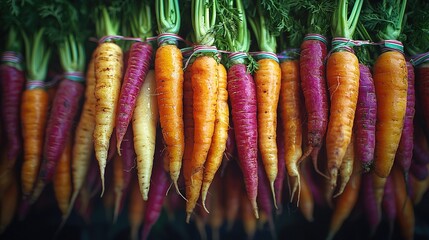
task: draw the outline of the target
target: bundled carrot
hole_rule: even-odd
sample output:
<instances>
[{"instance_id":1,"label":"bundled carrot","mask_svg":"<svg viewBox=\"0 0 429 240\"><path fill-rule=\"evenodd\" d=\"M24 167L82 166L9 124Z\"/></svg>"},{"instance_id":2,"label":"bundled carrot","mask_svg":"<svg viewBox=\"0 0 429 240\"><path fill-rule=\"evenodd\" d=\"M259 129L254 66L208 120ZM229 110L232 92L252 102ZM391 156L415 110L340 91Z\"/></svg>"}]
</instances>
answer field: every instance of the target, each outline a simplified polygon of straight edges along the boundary
<instances>
[{"instance_id":1,"label":"bundled carrot","mask_svg":"<svg viewBox=\"0 0 429 240\"><path fill-rule=\"evenodd\" d=\"M227 45L227 49L233 52L228 57L229 68L227 74L227 86L231 107L231 112L239 163L242 171L247 193L255 215L258 219L258 209L256 200L258 183L257 172L257 152L258 146L257 113L256 87L251 72L254 67L254 63L248 62L253 59L248 57L245 52L249 51L250 43L249 38L250 36L247 27L247 21L245 16L244 7L241 2L235 2L231 0L228 7L235 7L238 12L238 18L232 18L230 23L235 25L238 33L228 32L226 33L230 38L235 40L235 44L231 43Z\"/></svg>"},{"instance_id":2,"label":"bundled carrot","mask_svg":"<svg viewBox=\"0 0 429 240\"><path fill-rule=\"evenodd\" d=\"M158 28L160 34L158 37L158 47L155 58L155 68L156 92L159 110L160 122L163 138L166 145L167 156L169 165L169 173L177 192L180 192L177 183L181 168L184 149L183 103L183 71L182 54L176 45L177 41L176 35L180 28L180 14L178 0L169 1L163 0L157 0L155 3Z\"/></svg>"},{"instance_id":3,"label":"bundled carrot","mask_svg":"<svg viewBox=\"0 0 429 240\"><path fill-rule=\"evenodd\" d=\"M377 58L373 68L373 74L377 104L376 138L374 168L374 185L377 204L380 209L386 178L392 168L401 137L406 112L408 83L407 82L407 73L406 62L403 54L401 42L397 41L402 30L404 14L407 0L387 4L386 0L378 4L376 8L369 8L368 15L363 15L364 25L369 29L377 32L377 38L382 41L383 45L382 53ZM387 16L378 11L385 11L386 6L397 14L388 15L388 21L382 22L378 22L374 25L373 19L374 13L382 19Z\"/></svg>"},{"instance_id":4,"label":"bundled carrot","mask_svg":"<svg viewBox=\"0 0 429 240\"><path fill-rule=\"evenodd\" d=\"M133 116L134 108L135 110L138 95L151 65L152 61L153 49L151 44L146 41L137 41L132 44L128 52L127 64L118 102L118 111L116 115L116 123L115 130L117 142L117 150L120 156L121 154L121 144ZM134 37L138 37L144 40L152 35L152 16L149 2L143 1L129 4L131 14L128 16L130 19L130 27Z\"/></svg>"},{"instance_id":5,"label":"bundled carrot","mask_svg":"<svg viewBox=\"0 0 429 240\"><path fill-rule=\"evenodd\" d=\"M326 70L328 85L330 96L330 111L326 142L328 165L328 171L330 175L332 189L336 186L338 173L351 138L358 96L360 71L358 60L352 49L346 45L350 40L355 30L362 6L363 1L355 1L350 16L348 17L347 7L348 1L340 0L334 13L332 25L334 38L332 43L333 48L327 62Z\"/></svg>"},{"instance_id":6,"label":"bundled carrot","mask_svg":"<svg viewBox=\"0 0 429 240\"><path fill-rule=\"evenodd\" d=\"M69 136L65 147L57 164L55 173L53 177L53 182L55 197L62 216L64 222L70 212L70 200L72 192L71 166L72 141L72 136Z\"/></svg>"},{"instance_id":7,"label":"bundled carrot","mask_svg":"<svg viewBox=\"0 0 429 240\"><path fill-rule=\"evenodd\" d=\"M44 79L46 78L47 66L51 50L46 48L44 40L44 29L42 28L36 32L32 39L24 35L26 54L27 78L26 91L25 89L22 96L21 113L22 129L24 149L24 155L21 173L23 198L27 198L31 194L35 186L36 179L38 174L42 159L43 144L48 111L48 94L44 88ZM33 49L37 49L40 55L30 54Z\"/></svg>"},{"instance_id":8,"label":"bundled carrot","mask_svg":"<svg viewBox=\"0 0 429 240\"><path fill-rule=\"evenodd\" d=\"M1 109L3 118L3 128L7 146L6 150L8 153L8 157L11 167L13 166L22 150L21 127L20 122L20 112L22 93L24 89L25 79L25 74L23 70L23 61L21 53L21 42L17 31L16 26L10 26L9 28L7 43L1 57L0 73L1 105Z\"/></svg>"},{"instance_id":9,"label":"bundled carrot","mask_svg":"<svg viewBox=\"0 0 429 240\"><path fill-rule=\"evenodd\" d=\"M123 73L123 53L120 47L112 41L107 38L101 40L95 51L94 69L95 71L95 84L94 93L96 101L95 110L95 126L93 134L94 148L96 157L99 163L100 171L100 175L102 182L102 194L103 196L105 185L105 178L104 178L110 140L115 124L115 118L117 111L118 101ZM104 36L116 35L118 27L116 15L109 13L106 6L101 6L100 13L99 28L105 29L98 29L99 35Z\"/></svg>"},{"instance_id":10,"label":"bundled carrot","mask_svg":"<svg viewBox=\"0 0 429 240\"><path fill-rule=\"evenodd\" d=\"M150 70L146 76L145 82L143 84L137 99L136 108L133 117L134 148L137 156L137 171L140 191L144 200L147 200L150 184L150 180L152 171L154 152L155 154L156 131L159 115L155 92L156 87L154 70Z\"/></svg>"}]
</instances>

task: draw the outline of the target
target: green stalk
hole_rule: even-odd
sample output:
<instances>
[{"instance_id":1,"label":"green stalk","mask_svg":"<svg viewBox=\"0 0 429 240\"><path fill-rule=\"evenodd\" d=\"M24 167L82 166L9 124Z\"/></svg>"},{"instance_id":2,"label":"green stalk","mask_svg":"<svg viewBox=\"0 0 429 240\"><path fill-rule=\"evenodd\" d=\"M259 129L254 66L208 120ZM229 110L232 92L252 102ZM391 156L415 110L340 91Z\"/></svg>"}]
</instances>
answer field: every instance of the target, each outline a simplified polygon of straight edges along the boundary
<instances>
[{"instance_id":1,"label":"green stalk","mask_svg":"<svg viewBox=\"0 0 429 240\"><path fill-rule=\"evenodd\" d=\"M217 7L216 1L200 0L192 0L191 12L192 16L192 24L195 36L196 43L198 44L212 46L215 40L214 27L216 23L216 5Z\"/></svg>"},{"instance_id":2,"label":"green stalk","mask_svg":"<svg viewBox=\"0 0 429 240\"><path fill-rule=\"evenodd\" d=\"M103 5L103 6L100 7L99 14L98 13L99 18L96 22L96 33L99 38L103 37L104 36L117 35L117 34L119 30L120 22L119 18L113 14L109 14L107 7Z\"/></svg>"},{"instance_id":3,"label":"green stalk","mask_svg":"<svg viewBox=\"0 0 429 240\"><path fill-rule=\"evenodd\" d=\"M148 1L143 0L139 5L136 1L135 6L131 7L130 22L130 27L132 35L132 36L141 38L143 40L153 35L152 20L152 14L150 6Z\"/></svg>"},{"instance_id":4,"label":"green stalk","mask_svg":"<svg viewBox=\"0 0 429 240\"><path fill-rule=\"evenodd\" d=\"M8 32L6 41L5 50L20 53L22 52L21 40L19 38L18 32L16 28L15 27L11 27Z\"/></svg>"},{"instance_id":5,"label":"green stalk","mask_svg":"<svg viewBox=\"0 0 429 240\"><path fill-rule=\"evenodd\" d=\"M155 0L155 9L158 28L159 33L169 33L178 34L180 27L180 21L181 21L179 5L177 0Z\"/></svg>"},{"instance_id":6,"label":"green stalk","mask_svg":"<svg viewBox=\"0 0 429 240\"><path fill-rule=\"evenodd\" d=\"M65 72L84 72L85 68L85 61L86 57L85 54L85 50L82 42L77 41L73 35L74 34L70 34L63 43L59 44L58 48L60 55L60 62L62 67Z\"/></svg>"},{"instance_id":7,"label":"green stalk","mask_svg":"<svg viewBox=\"0 0 429 240\"><path fill-rule=\"evenodd\" d=\"M253 16L249 16L248 19L249 23L255 34L256 39L258 43L259 49L262 51L271 52L275 53L276 51L277 44L275 36L274 36L268 28L268 19L266 19L260 7L254 7L257 8L252 10L256 12Z\"/></svg>"},{"instance_id":8,"label":"green stalk","mask_svg":"<svg viewBox=\"0 0 429 240\"><path fill-rule=\"evenodd\" d=\"M355 0L350 16L348 16L348 0L339 0L332 19L332 33L333 37L343 37L348 39L352 39L354 32L356 28L359 17L363 4L363 0Z\"/></svg>"},{"instance_id":9,"label":"green stalk","mask_svg":"<svg viewBox=\"0 0 429 240\"><path fill-rule=\"evenodd\" d=\"M407 37L404 45L406 50L408 54L412 56L418 54L429 52L429 3L421 1L417 1L417 3L413 3L409 5L412 9L408 11L413 13L407 18L407 23L404 27L404 31Z\"/></svg>"},{"instance_id":10,"label":"green stalk","mask_svg":"<svg viewBox=\"0 0 429 240\"><path fill-rule=\"evenodd\" d=\"M48 61L50 57L51 53L51 49L47 47L44 37L44 33L45 29L40 27L39 31L38 29L30 39L23 30L23 37L25 45L25 58L27 70L27 80L40 80L44 81L46 78L48 66Z\"/></svg>"}]
</instances>

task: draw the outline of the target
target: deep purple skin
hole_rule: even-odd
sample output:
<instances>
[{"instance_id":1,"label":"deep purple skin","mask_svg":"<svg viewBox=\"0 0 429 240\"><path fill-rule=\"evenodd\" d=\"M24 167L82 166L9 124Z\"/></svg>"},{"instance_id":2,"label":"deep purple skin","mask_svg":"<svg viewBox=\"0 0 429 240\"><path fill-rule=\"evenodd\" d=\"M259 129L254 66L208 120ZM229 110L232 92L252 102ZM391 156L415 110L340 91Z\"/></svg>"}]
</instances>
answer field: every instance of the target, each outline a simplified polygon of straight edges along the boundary
<instances>
[{"instance_id":1,"label":"deep purple skin","mask_svg":"<svg viewBox=\"0 0 429 240\"><path fill-rule=\"evenodd\" d=\"M278 124L277 129L277 139L276 139L278 150L278 173L276 178L274 182L274 188L276 196L276 202L278 209L277 213L280 214L282 211L282 200L283 188L286 174L286 170L284 142L283 128L282 124Z\"/></svg>"},{"instance_id":2,"label":"deep purple skin","mask_svg":"<svg viewBox=\"0 0 429 240\"><path fill-rule=\"evenodd\" d=\"M258 136L257 129L257 112L256 89L255 83L251 74L247 72L247 66L243 64L234 64L228 71L228 79L227 88L231 104L231 111L234 128L235 138L238 155L239 163L242 170L247 193L250 201L255 203L258 192L258 168L257 153L258 145L257 140Z\"/></svg>"},{"instance_id":3,"label":"deep purple skin","mask_svg":"<svg viewBox=\"0 0 429 240\"><path fill-rule=\"evenodd\" d=\"M59 84L56 94L54 98L46 130L44 145L43 159L40 170L40 178L45 184L51 181L55 172L56 166L65 147L68 136L72 131L73 123L78 112L79 105L84 91L84 85L81 83L67 79L63 79Z\"/></svg>"},{"instance_id":4,"label":"deep purple skin","mask_svg":"<svg viewBox=\"0 0 429 240\"><path fill-rule=\"evenodd\" d=\"M122 156L123 176L123 184L124 188L122 192L127 193L129 189L132 176L136 174L134 170L136 165L136 154L134 148L133 136L132 125L129 125L124 137L121 146ZM122 209L123 205L124 205L127 194L122 194L122 197L120 201L120 209Z\"/></svg>"},{"instance_id":5,"label":"deep purple skin","mask_svg":"<svg viewBox=\"0 0 429 240\"><path fill-rule=\"evenodd\" d=\"M122 142L134 112L135 107L138 94L149 70L151 63L153 49L150 44L143 42L135 42L130 47L126 70L121 88L118 104L118 111L116 117L116 135L118 147Z\"/></svg>"},{"instance_id":6,"label":"deep purple skin","mask_svg":"<svg viewBox=\"0 0 429 240\"><path fill-rule=\"evenodd\" d=\"M6 146L7 158L10 162L11 166L13 166L18 156L22 149L21 127L20 114L21 97L25 84L25 75L23 71L7 64L3 64L0 66L1 92L1 109L3 133L6 138L7 148Z\"/></svg>"},{"instance_id":7,"label":"deep purple skin","mask_svg":"<svg viewBox=\"0 0 429 240\"><path fill-rule=\"evenodd\" d=\"M373 236L381 221L381 215L378 209L374 193L373 185L373 181L372 177L370 173L365 173L362 175L361 190L361 196L364 214L369 227L370 232L370 236Z\"/></svg>"},{"instance_id":8,"label":"deep purple skin","mask_svg":"<svg viewBox=\"0 0 429 240\"><path fill-rule=\"evenodd\" d=\"M389 235L390 237L393 232L394 224L396 217L396 209L395 194L395 190L393 182L392 175L389 175L386 182L382 203L382 208L389 224Z\"/></svg>"},{"instance_id":9,"label":"deep purple skin","mask_svg":"<svg viewBox=\"0 0 429 240\"><path fill-rule=\"evenodd\" d=\"M264 171L264 168L261 157L258 160L258 190L257 201L260 211L264 212L267 216L269 220L272 217L273 207L272 197L270 185L267 177Z\"/></svg>"},{"instance_id":10,"label":"deep purple skin","mask_svg":"<svg viewBox=\"0 0 429 240\"><path fill-rule=\"evenodd\" d=\"M426 137L422 130L423 129L415 129L414 136L413 155L413 159L416 163L425 164L429 164L429 149L428 149Z\"/></svg>"},{"instance_id":11,"label":"deep purple skin","mask_svg":"<svg viewBox=\"0 0 429 240\"><path fill-rule=\"evenodd\" d=\"M325 64L324 64L327 54L327 48L326 44L318 40L306 40L301 44L300 61L300 70L301 82L308 122L307 138L309 150L311 152L304 153L303 156L307 156L311 153L312 158L314 163L317 163L318 152L319 152L326 133L328 121L328 95L327 84L325 76ZM316 164L314 168L318 169Z\"/></svg>"},{"instance_id":12,"label":"deep purple skin","mask_svg":"<svg viewBox=\"0 0 429 240\"><path fill-rule=\"evenodd\" d=\"M415 104L415 88L414 81L415 77L413 65L407 61L408 78L407 101L406 109L403 128L401 137L397 152L396 151L395 160L401 168L406 180L408 179L408 175L413 155L413 151L414 141L413 137L414 133L414 126Z\"/></svg>"},{"instance_id":13,"label":"deep purple skin","mask_svg":"<svg viewBox=\"0 0 429 240\"><path fill-rule=\"evenodd\" d=\"M411 163L410 170L410 174L412 174L417 180L422 181L426 179L429 175L429 170L428 172L427 164L422 164L415 161L412 161Z\"/></svg>"},{"instance_id":14,"label":"deep purple skin","mask_svg":"<svg viewBox=\"0 0 429 240\"><path fill-rule=\"evenodd\" d=\"M155 151L153 171L151 178L151 184L145 208L144 222L142 232L142 239L144 240L148 238L151 229L158 219L161 213L161 212L168 188L170 184L170 179L168 173L164 169L162 150L164 149L163 144L159 144L159 140Z\"/></svg>"},{"instance_id":15,"label":"deep purple skin","mask_svg":"<svg viewBox=\"0 0 429 240\"><path fill-rule=\"evenodd\" d=\"M377 106L374 83L370 68L360 62L359 67L360 72L358 100L356 109L355 122L356 130L355 147L356 159L362 163L363 172L369 172L374 160L376 119Z\"/></svg>"}]
</instances>

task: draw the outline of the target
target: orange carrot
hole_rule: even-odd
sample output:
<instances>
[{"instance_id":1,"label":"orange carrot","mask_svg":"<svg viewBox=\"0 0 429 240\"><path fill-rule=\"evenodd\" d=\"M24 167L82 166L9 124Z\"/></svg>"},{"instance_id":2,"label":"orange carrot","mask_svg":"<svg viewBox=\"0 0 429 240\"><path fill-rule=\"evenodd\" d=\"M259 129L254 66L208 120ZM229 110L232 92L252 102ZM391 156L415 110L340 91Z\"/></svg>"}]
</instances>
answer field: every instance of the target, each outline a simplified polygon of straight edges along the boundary
<instances>
[{"instance_id":1,"label":"orange carrot","mask_svg":"<svg viewBox=\"0 0 429 240\"><path fill-rule=\"evenodd\" d=\"M280 92L279 107L281 114L281 119L283 126L283 128L285 159L284 159L289 177L296 178L292 187L291 199L293 198L295 191L298 190L298 195L300 192L300 178L298 162L302 155L302 124L303 120L302 115L302 96L300 84L299 60L294 60L290 61L285 61L280 64L281 68L281 87Z\"/></svg>"},{"instance_id":2,"label":"orange carrot","mask_svg":"<svg viewBox=\"0 0 429 240\"><path fill-rule=\"evenodd\" d=\"M351 140L348 146L340 167L340 183L341 183L338 188L338 190L334 197L341 195L341 194L344 190L351 176L352 175L355 156L354 147L354 135L352 134Z\"/></svg>"},{"instance_id":3,"label":"orange carrot","mask_svg":"<svg viewBox=\"0 0 429 240\"><path fill-rule=\"evenodd\" d=\"M258 69L254 74L254 78L256 85L257 108L258 112L257 114L258 118L258 139L259 149L261 153L263 164L270 184L275 206L277 209L274 187L274 183L278 172L277 165L278 163L276 138L277 118L277 109L279 100L281 80L281 70L278 62L270 58L265 58L258 61Z\"/></svg>"},{"instance_id":4,"label":"orange carrot","mask_svg":"<svg viewBox=\"0 0 429 240\"><path fill-rule=\"evenodd\" d=\"M202 186L201 191L201 198L204 209L208 211L205 205L205 200L211 183L222 162L222 161L226 147L226 143L228 138L229 118L228 94L227 89L227 73L225 68L222 64L218 64L218 95L216 107L216 115L214 132L212 141L205 165L204 166L204 173Z\"/></svg>"},{"instance_id":5,"label":"orange carrot","mask_svg":"<svg viewBox=\"0 0 429 240\"><path fill-rule=\"evenodd\" d=\"M186 194L187 202L186 207L187 217L186 221L188 222L194 209L200 193L203 177L203 168L212 142L212 138L214 131L218 90L218 64L214 58L210 56L200 56L195 59L191 67L191 78L193 93L193 107L194 129L194 144L192 154L192 159L184 165L184 173L186 189Z\"/></svg>"},{"instance_id":6,"label":"orange carrot","mask_svg":"<svg viewBox=\"0 0 429 240\"><path fill-rule=\"evenodd\" d=\"M384 190L385 179L389 174L391 170L399 144L402 132L407 100L407 90L408 86L406 61L402 53L395 51L389 51L381 54L377 59L374 66L374 72L373 76L377 101L376 141L375 149L374 172L377 177L374 178L374 188L377 206L380 206Z\"/></svg>"},{"instance_id":7,"label":"orange carrot","mask_svg":"<svg viewBox=\"0 0 429 240\"><path fill-rule=\"evenodd\" d=\"M333 239L335 235L340 229L342 225L349 215L355 206L358 199L361 180L361 171L355 162L354 170L350 180L347 184L343 193L339 195L336 202L334 211L332 215L329 231L328 235L326 239Z\"/></svg>"},{"instance_id":8,"label":"orange carrot","mask_svg":"<svg viewBox=\"0 0 429 240\"><path fill-rule=\"evenodd\" d=\"M48 103L48 94L44 88L35 88L33 89L28 89L23 92L22 99L21 112L24 153L23 163L21 172L22 190L24 198L28 197L31 193L34 187L41 163L43 142L45 129L47 123Z\"/></svg>"},{"instance_id":9,"label":"orange carrot","mask_svg":"<svg viewBox=\"0 0 429 240\"><path fill-rule=\"evenodd\" d=\"M105 171L110 140L115 124L115 119L122 77L123 75L123 54L121 48L116 44L112 42L105 42L98 45L95 51L95 58L94 62L95 74L95 86L94 93L96 101L95 112L95 126L93 134L94 147L96 157L99 163L100 171L100 175L102 183L102 190L101 195L103 195L105 187Z\"/></svg>"},{"instance_id":10,"label":"orange carrot","mask_svg":"<svg viewBox=\"0 0 429 240\"><path fill-rule=\"evenodd\" d=\"M166 145L166 149L169 166L169 173L177 192L179 191L177 182L179 177L184 149L184 137L183 114L183 71L182 54L176 45L171 45L168 44L159 46L156 52L155 63L155 67L156 89L160 120L160 124L162 129L162 134Z\"/></svg>"},{"instance_id":11,"label":"orange carrot","mask_svg":"<svg viewBox=\"0 0 429 240\"><path fill-rule=\"evenodd\" d=\"M330 113L326 138L326 143L328 163L328 169L331 179L331 186L333 189L336 185L338 171L351 139L353 125L358 95L360 73L358 60L355 54L347 51L333 52L328 59L327 66L327 79L331 102L330 107Z\"/></svg>"},{"instance_id":12,"label":"orange carrot","mask_svg":"<svg viewBox=\"0 0 429 240\"><path fill-rule=\"evenodd\" d=\"M53 180L53 184L55 196L58 206L61 212L63 217L62 221L65 221L69 214L70 206L69 208L71 194L72 194L71 166L72 141L72 134L70 134L67 140L67 142L57 165Z\"/></svg>"}]
</instances>

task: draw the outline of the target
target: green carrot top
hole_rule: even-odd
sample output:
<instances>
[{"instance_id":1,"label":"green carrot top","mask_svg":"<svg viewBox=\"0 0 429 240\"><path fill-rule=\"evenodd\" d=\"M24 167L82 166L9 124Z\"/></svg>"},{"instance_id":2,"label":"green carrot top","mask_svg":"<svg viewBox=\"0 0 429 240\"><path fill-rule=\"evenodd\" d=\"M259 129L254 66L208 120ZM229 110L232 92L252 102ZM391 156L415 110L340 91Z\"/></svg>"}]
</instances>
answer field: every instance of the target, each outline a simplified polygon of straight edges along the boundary
<instances>
[{"instance_id":1,"label":"green carrot top","mask_svg":"<svg viewBox=\"0 0 429 240\"><path fill-rule=\"evenodd\" d=\"M155 9L156 17L158 28L158 34L165 33L169 33L178 34L180 29L181 18L178 0L155 0Z\"/></svg>"},{"instance_id":2,"label":"green carrot top","mask_svg":"<svg viewBox=\"0 0 429 240\"><path fill-rule=\"evenodd\" d=\"M348 0L338 0L332 19L332 24L331 29L333 37L343 37L348 39L352 39L361 11L363 3L363 0L355 0L352 8L350 12L350 15L348 14L349 10L348 4Z\"/></svg>"},{"instance_id":3,"label":"green carrot top","mask_svg":"<svg viewBox=\"0 0 429 240\"><path fill-rule=\"evenodd\" d=\"M272 24L268 22L276 20L272 19L266 18L266 13L260 6L260 2L255 2L247 8L248 14L247 18L251 27L252 28L260 50L262 51L275 53L277 48L276 33L271 31L273 30L268 27Z\"/></svg>"},{"instance_id":4,"label":"green carrot top","mask_svg":"<svg viewBox=\"0 0 429 240\"><path fill-rule=\"evenodd\" d=\"M215 38L214 28L216 24L217 9L217 5L216 1L200 0L192 0L191 11L191 15L192 25L194 32L194 36L196 44L206 45L210 46L214 44Z\"/></svg>"},{"instance_id":5,"label":"green carrot top","mask_svg":"<svg viewBox=\"0 0 429 240\"><path fill-rule=\"evenodd\" d=\"M362 15L362 19L364 24L366 28L374 33L378 40L401 40L405 37L402 35L402 31L405 21L404 21L406 5L407 5L407 0L383 0L375 4L371 3L368 1L365 6Z\"/></svg>"},{"instance_id":6,"label":"green carrot top","mask_svg":"<svg viewBox=\"0 0 429 240\"><path fill-rule=\"evenodd\" d=\"M151 1L145 0L139 1L135 0L131 4L127 5L130 7L130 13L127 17L128 19L127 24L129 21L132 36L142 38L143 40L149 37L153 36L153 18L151 5Z\"/></svg>"},{"instance_id":7,"label":"green carrot top","mask_svg":"<svg viewBox=\"0 0 429 240\"><path fill-rule=\"evenodd\" d=\"M123 11L130 9L125 6L132 3L129 1L114 0L108 1L108 5L106 1L95 1L95 6L93 6L94 12L94 16L95 28L97 37L100 38L106 36L113 36L119 34L121 24L122 16L126 16L131 13L128 11Z\"/></svg>"},{"instance_id":8,"label":"green carrot top","mask_svg":"<svg viewBox=\"0 0 429 240\"><path fill-rule=\"evenodd\" d=\"M355 53L359 60L359 62L368 66L373 66L373 65L375 61L377 52L374 45L367 44L369 45L364 45L354 48ZM367 40L371 42L373 41L373 40L370 35L361 21L359 21L355 32L355 39L360 39Z\"/></svg>"},{"instance_id":9,"label":"green carrot top","mask_svg":"<svg viewBox=\"0 0 429 240\"><path fill-rule=\"evenodd\" d=\"M413 9L409 10L413 13L408 16L407 23L404 27L404 32L406 35L406 44L404 44L406 50L408 54L413 55L429 52L429 2L425 1L409 0L409 6Z\"/></svg>"}]
</instances>

